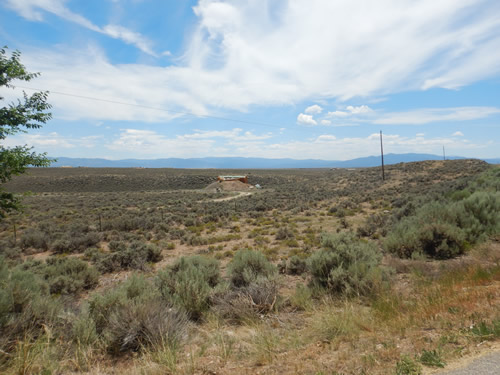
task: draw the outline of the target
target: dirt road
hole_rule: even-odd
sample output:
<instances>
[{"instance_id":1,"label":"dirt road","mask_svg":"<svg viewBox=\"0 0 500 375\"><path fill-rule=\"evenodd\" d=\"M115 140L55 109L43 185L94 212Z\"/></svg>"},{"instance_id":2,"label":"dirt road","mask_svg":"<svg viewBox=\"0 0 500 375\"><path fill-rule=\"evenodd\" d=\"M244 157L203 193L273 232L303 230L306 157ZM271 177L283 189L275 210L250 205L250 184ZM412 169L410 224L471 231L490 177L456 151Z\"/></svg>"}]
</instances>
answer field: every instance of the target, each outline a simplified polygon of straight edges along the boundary
<instances>
[{"instance_id":1,"label":"dirt road","mask_svg":"<svg viewBox=\"0 0 500 375\"><path fill-rule=\"evenodd\" d=\"M232 200L243 197L252 195L252 192L239 192L237 195L223 198L220 198L214 199L211 201L215 202L219 202Z\"/></svg>"},{"instance_id":2,"label":"dirt road","mask_svg":"<svg viewBox=\"0 0 500 375\"><path fill-rule=\"evenodd\" d=\"M500 375L500 349L496 350L488 353L476 358L469 360L459 364L453 369L443 370L436 372L432 372L432 374L441 375Z\"/></svg>"}]
</instances>

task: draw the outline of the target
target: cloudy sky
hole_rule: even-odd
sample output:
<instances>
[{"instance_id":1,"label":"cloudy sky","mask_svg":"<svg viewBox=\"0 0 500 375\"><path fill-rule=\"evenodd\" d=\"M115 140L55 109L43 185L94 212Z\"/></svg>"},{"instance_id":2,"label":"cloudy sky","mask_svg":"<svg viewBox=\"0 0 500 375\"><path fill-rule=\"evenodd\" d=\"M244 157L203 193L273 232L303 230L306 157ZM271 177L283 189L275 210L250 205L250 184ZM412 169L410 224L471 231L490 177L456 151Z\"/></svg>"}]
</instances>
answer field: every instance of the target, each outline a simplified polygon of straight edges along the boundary
<instances>
[{"instance_id":1,"label":"cloudy sky","mask_svg":"<svg viewBox=\"0 0 500 375\"><path fill-rule=\"evenodd\" d=\"M0 90L7 102L32 89L50 90L53 119L40 130L8 138L7 145L28 144L52 156L122 158L144 158L226 156L340 160L379 154L378 132L383 131L385 152L390 153L411 152L441 154L444 146L448 155L491 158L500 156L500 0L204 0L2 0L0 4L0 40L12 50L21 50L23 62L30 71L42 72L40 77L28 83L19 82L16 90Z\"/></svg>"}]
</instances>

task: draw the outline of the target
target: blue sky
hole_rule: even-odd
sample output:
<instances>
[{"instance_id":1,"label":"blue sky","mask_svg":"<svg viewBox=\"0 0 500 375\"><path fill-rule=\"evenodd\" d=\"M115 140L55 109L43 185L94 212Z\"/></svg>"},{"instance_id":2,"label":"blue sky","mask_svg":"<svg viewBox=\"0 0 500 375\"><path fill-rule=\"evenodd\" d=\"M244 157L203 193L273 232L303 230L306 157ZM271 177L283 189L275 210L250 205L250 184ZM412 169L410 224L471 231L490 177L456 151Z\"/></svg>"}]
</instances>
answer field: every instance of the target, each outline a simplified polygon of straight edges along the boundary
<instances>
[{"instance_id":1,"label":"blue sky","mask_svg":"<svg viewBox=\"0 0 500 375\"><path fill-rule=\"evenodd\" d=\"M225 156L341 160L379 154L378 132L383 131L385 153L441 153L444 145L447 155L489 158L500 157L500 2L496 0L249 0L220 1L212 0L3 0L0 5L0 40L12 50L19 49L27 69L41 73L40 77L28 83L19 83L27 93L39 88L50 91L53 119L41 129L8 138L5 145L27 144L52 156L101 157L108 159ZM20 96L22 88L1 91L7 102Z\"/></svg>"}]
</instances>

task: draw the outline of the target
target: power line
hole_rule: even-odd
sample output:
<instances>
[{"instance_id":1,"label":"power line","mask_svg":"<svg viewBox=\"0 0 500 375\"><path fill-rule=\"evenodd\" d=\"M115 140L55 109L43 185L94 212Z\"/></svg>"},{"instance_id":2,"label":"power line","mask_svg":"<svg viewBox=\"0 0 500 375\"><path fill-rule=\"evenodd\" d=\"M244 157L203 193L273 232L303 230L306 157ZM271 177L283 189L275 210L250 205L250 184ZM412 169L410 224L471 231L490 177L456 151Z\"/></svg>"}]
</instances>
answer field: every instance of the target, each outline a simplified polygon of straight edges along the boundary
<instances>
[{"instance_id":1,"label":"power line","mask_svg":"<svg viewBox=\"0 0 500 375\"><path fill-rule=\"evenodd\" d=\"M66 96L95 101L108 103L128 106L171 113L180 114L190 116L233 122L262 126L275 128L280 129L285 126L279 126L272 124L260 122L236 119L232 118L225 117L221 117L209 115L198 114L193 112L175 110L163 108L155 107L132 103L123 102L119 101L106 99L87 96L57 91L49 90L45 90L38 88L27 87L16 85L14 86L22 89L26 89L34 91L47 91L51 94L56 94ZM287 129L290 130L300 131L304 131L307 129Z\"/></svg>"}]
</instances>

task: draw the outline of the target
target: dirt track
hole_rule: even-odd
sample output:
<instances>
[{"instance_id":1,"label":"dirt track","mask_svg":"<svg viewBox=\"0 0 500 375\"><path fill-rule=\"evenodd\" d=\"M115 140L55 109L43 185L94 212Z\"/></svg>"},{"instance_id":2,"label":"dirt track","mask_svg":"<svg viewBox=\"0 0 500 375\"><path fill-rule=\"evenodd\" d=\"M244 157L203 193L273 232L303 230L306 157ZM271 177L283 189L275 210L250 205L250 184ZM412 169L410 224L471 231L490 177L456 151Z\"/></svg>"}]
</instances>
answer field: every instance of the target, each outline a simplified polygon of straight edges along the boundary
<instances>
[{"instance_id":1,"label":"dirt track","mask_svg":"<svg viewBox=\"0 0 500 375\"><path fill-rule=\"evenodd\" d=\"M223 198L217 198L212 200L212 202L219 202L232 200L247 196L249 196L253 194L252 192L238 192L237 195Z\"/></svg>"}]
</instances>

